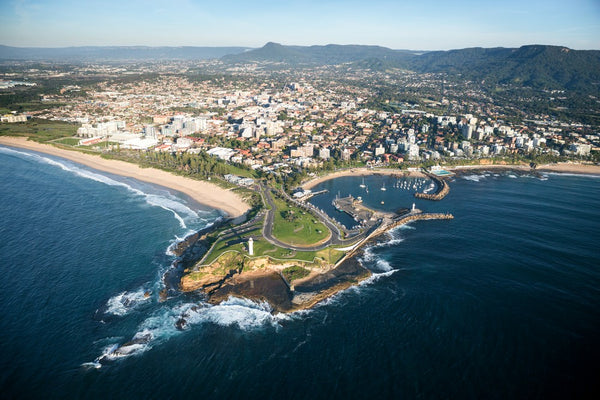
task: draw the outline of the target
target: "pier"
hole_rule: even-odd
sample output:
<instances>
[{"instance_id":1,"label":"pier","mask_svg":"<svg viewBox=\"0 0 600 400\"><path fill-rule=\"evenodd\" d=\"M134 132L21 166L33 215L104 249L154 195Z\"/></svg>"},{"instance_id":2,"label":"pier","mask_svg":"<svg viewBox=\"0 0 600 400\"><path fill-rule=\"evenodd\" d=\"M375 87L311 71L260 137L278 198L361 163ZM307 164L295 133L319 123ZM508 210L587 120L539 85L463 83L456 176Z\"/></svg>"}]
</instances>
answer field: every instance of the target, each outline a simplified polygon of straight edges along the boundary
<instances>
[{"instance_id":1,"label":"pier","mask_svg":"<svg viewBox=\"0 0 600 400\"><path fill-rule=\"evenodd\" d=\"M335 264L334 268L338 266L343 262L357 253L366 243L375 238L390 230L413 221L422 220L450 220L455 218L451 213L423 213L419 210L413 210L408 215L398 216L392 219L386 218L382 220L380 225L369 233L366 237L356 244L353 249L346 254L346 255Z\"/></svg>"},{"instance_id":2,"label":"pier","mask_svg":"<svg viewBox=\"0 0 600 400\"><path fill-rule=\"evenodd\" d=\"M380 220L386 218L394 218L399 215L396 213L381 211L377 211L369 208L363 205L361 197L354 198L352 195L342 198L337 198L331 202L337 210L344 212L350 216L363 227L365 226L370 227L376 224ZM402 209L404 213L408 209Z\"/></svg>"},{"instance_id":3,"label":"pier","mask_svg":"<svg viewBox=\"0 0 600 400\"><path fill-rule=\"evenodd\" d=\"M417 198L437 201L441 200L449 193L450 189L449 184L443 179L433 174L426 172L425 174L431 179L436 182L437 186L436 192L431 194L427 193L415 193L415 197Z\"/></svg>"}]
</instances>

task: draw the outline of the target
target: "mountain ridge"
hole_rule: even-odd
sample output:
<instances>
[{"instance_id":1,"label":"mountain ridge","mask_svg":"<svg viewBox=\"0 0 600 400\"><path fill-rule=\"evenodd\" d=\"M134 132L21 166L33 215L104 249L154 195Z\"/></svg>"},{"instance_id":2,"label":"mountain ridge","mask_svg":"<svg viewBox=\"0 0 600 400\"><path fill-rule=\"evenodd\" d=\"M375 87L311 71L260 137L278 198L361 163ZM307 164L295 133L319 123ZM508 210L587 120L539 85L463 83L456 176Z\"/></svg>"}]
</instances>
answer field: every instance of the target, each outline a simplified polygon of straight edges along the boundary
<instances>
[{"instance_id":1,"label":"mountain ridge","mask_svg":"<svg viewBox=\"0 0 600 400\"><path fill-rule=\"evenodd\" d=\"M441 51L424 51L394 50L379 46L345 45L303 46L287 46L270 42L266 46L239 54L232 54L220 58L224 63L239 64L261 62L279 63L297 67L341 64L348 63L354 68L384 71L393 68L404 69L422 73L445 73L451 75L460 75L469 80L486 81L490 84L518 84L540 89L567 89L596 94L600 89L600 50L575 50L562 46L533 44L514 48L497 47L491 48L476 47Z\"/></svg>"},{"instance_id":2,"label":"mountain ridge","mask_svg":"<svg viewBox=\"0 0 600 400\"><path fill-rule=\"evenodd\" d=\"M562 46L533 44L514 48L497 47L489 48L476 47L441 51L426 51L396 50L374 45L343 45L335 44L304 46L292 46L269 42L260 48L238 47L206 47L184 46L175 47L127 46L88 46L53 48L21 48L0 45L0 60L18 60L75 62L106 61L194 60L217 59L228 65L255 63L270 63L275 69L281 65L285 67L308 67L346 64L353 68L377 71L384 71L392 69L403 69L421 73L442 73L492 85L515 84L539 89L562 90L567 89L600 96L600 50L575 50Z\"/></svg>"}]
</instances>

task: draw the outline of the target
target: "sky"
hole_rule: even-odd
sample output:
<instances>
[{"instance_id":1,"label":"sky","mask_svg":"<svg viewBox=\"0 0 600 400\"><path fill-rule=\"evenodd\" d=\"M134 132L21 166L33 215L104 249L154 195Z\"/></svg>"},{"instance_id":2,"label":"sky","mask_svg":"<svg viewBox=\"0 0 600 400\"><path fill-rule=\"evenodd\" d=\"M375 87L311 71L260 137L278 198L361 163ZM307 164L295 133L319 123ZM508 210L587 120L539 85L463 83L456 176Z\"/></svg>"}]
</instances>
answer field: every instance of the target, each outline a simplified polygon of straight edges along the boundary
<instances>
[{"instance_id":1,"label":"sky","mask_svg":"<svg viewBox=\"0 0 600 400\"><path fill-rule=\"evenodd\" d=\"M270 41L290 45L358 44L379 45L395 49L428 50L443 50L473 47L517 47L528 44L562 45L575 49L600 49L600 0L413 0L211 0L0 0L0 44L21 47L116 46L144 45L149 46L236 46L259 47Z\"/></svg>"}]
</instances>

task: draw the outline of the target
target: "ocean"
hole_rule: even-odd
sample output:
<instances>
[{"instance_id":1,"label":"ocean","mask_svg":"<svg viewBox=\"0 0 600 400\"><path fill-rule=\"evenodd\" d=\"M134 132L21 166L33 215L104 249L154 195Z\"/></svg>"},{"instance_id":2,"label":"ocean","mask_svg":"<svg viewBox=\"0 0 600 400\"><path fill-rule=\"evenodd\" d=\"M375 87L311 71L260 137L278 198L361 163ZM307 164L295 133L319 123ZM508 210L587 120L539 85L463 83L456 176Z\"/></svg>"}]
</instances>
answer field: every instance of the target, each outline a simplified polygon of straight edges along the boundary
<instances>
[{"instance_id":1,"label":"ocean","mask_svg":"<svg viewBox=\"0 0 600 400\"><path fill-rule=\"evenodd\" d=\"M600 177L550 174L474 173L453 178L449 195L441 203L413 199L414 190L431 190L429 181L376 176L364 178L347 177L325 182L315 188L329 191L310 200L350 227L354 221L330 207L334 196L358 195L371 207L389 210L413 206L429 212L451 212L456 218L450 221L418 221L397 229L366 249L360 261L375 273L370 279L329 299L310 310L273 316L268 304L233 298L218 306L207 305L200 294L174 294L161 302L162 276L173 264L172 246L188 234L215 222L222 214L163 188L95 171L62 159L0 146L0 206L3 214L0 226L0 392L2 398L278 398L300 399L339 398L501 398L597 398L600 354ZM184 314L189 325L178 331L175 323ZM115 357L110 351L125 344L127 350Z\"/></svg>"}]
</instances>

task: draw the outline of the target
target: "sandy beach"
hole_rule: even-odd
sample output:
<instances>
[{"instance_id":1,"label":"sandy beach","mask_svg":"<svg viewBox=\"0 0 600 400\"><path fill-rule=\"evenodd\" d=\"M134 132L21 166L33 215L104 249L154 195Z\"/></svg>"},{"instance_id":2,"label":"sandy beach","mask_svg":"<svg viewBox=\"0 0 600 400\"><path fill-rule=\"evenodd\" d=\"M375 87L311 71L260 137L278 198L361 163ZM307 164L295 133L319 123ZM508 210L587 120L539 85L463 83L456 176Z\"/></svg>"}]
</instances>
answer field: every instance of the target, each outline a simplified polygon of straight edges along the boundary
<instances>
[{"instance_id":1,"label":"sandy beach","mask_svg":"<svg viewBox=\"0 0 600 400\"><path fill-rule=\"evenodd\" d=\"M238 194L210 183L176 175L154 168L142 168L135 164L117 160L108 160L96 155L85 154L31 141L20 137L0 137L0 145L4 145L31 150L64 158L77 163L102 171L117 175L129 177L142 181L158 185L178 191L187 195L199 203L224 211L228 216L235 218L244 214L250 207Z\"/></svg>"},{"instance_id":2,"label":"sandy beach","mask_svg":"<svg viewBox=\"0 0 600 400\"><path fill-rule=\"evenodd\" d=\"M306 182L301 186L305 189L310 189L322 182L345 176L358 176L381 175L388 175L401 177L405 176L420 177L426 176L422 172L414 171L409 171L397 169L381 169L359 168L351 168L353 169L348 169L331 173L326 175L314 178Z\"/></svg>"}]
</instances>

